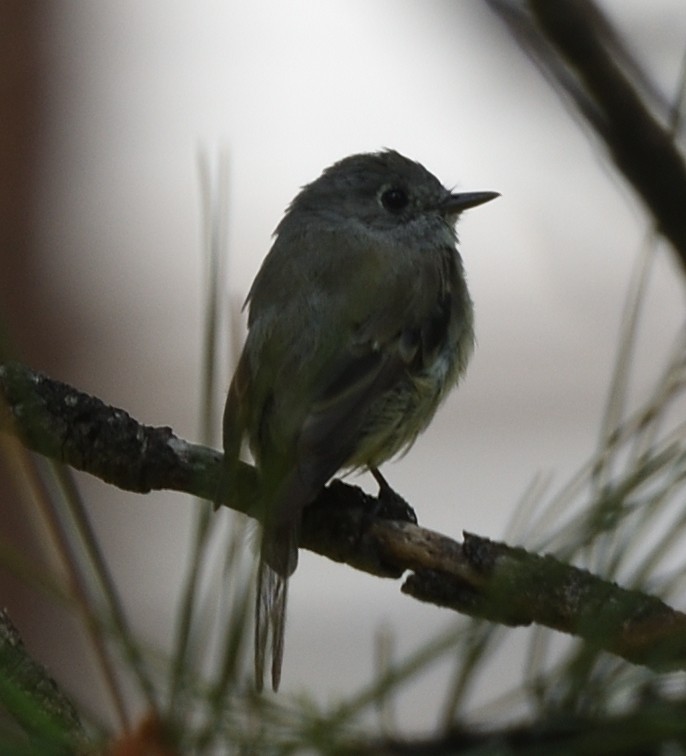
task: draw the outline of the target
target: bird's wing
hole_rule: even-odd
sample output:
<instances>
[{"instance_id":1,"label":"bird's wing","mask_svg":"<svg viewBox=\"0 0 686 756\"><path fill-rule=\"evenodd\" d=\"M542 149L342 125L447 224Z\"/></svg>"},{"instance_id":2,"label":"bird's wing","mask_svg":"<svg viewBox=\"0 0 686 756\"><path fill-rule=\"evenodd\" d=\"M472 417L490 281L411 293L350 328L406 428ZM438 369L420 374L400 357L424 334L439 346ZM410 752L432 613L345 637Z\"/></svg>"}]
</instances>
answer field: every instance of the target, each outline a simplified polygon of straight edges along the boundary
<instances>
[{"instance_id":1,"label":"bird's wing","mask_svg":"<svg viewBox=\"0 0 686 756\"><path fill-rule=\"evenodd\" d=\"M349 355L347 360L341 362L325 389L311 406L302 428L297 447L298 466L302 476L322 484L350 460L358 443L371 405L401 380L408 364L399 346L395 344L386 348L374 348L370 346L361 354Z\"/></svg>"},{"instance_id":2,"label":"bird's wing","mask_svg":"<svg viewBox=\"0 0 686 756\"><path fill-rule=\"evenodd\" d=\"M370 344L366 350L347 354L331 372L329 381L307 412L297 440L293 464L282 479L271 505L269 533L263 545L266 560L278 571L283 570L290 574L295 568L298 547L293 541L294 527L299 523L303 508L313 499L330 478L350 460L359 442L370 406L402 379L407 365L399 348L377 349Z\"/></svg>"}]
</instances>

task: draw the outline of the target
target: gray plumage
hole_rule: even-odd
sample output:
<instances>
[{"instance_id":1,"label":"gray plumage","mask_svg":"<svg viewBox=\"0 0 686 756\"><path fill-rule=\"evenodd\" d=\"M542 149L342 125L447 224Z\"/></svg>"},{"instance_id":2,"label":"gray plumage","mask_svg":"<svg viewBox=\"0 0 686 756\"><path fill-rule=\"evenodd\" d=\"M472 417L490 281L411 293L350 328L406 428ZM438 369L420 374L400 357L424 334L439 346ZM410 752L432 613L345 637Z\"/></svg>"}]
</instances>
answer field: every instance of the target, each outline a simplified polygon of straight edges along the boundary
<instances>
[{"instance_id":1,"label":"gray plumage","mask_svg":"<svg viewBox=\"0 0 686 756\"><path fill-rule=\"evenodd\" d=\"M495 198L496 193L452 194L425 168L393 151L350 156L333 165L297 195L277 228L275 241L254 282L246 302L249 307L248 336L227 399L224 420L226 491L220 495L230 499L230 479L244 438L248 439L260 477L263 531L256 611L256 681L261 689L270 632L272 640L272 685L278 688L282 658L288 578L297 565L298 533L302 512L332 476L341 469L374 468L411 445L432 418L443 398L457 383L474 348L473 313L453 225L461 211Z\"/></svg>"}]
</instances>

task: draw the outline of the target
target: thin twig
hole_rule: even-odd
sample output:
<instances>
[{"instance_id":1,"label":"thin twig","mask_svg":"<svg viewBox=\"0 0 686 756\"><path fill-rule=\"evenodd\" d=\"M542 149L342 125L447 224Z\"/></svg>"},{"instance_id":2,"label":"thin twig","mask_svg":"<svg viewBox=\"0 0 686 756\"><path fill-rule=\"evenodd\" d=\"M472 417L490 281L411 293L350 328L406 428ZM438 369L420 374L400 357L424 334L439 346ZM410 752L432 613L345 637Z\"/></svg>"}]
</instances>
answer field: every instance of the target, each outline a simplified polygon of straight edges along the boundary
<instances>
[{"instance_id":1,"label":"thin twig","mask_svg":"<svg viewBox=\"0 0 686 756\"><path fill-rule=\"evenodd\" d=\"M686 272L686 215L683 210L683 199L686 195L686 163L673 138L670 127L659 122L640 95L646 86L640 79L631 80L613 56L614 40L621 38L595 3L590 0L529 0L525 3L516 3L511 0L487 0L489 6L504 22L525 51L559 90L569 97L605 144L616 166L637 192L651 213L660 232L670 241L682 267Z\"/></svg>"}]
</instances>

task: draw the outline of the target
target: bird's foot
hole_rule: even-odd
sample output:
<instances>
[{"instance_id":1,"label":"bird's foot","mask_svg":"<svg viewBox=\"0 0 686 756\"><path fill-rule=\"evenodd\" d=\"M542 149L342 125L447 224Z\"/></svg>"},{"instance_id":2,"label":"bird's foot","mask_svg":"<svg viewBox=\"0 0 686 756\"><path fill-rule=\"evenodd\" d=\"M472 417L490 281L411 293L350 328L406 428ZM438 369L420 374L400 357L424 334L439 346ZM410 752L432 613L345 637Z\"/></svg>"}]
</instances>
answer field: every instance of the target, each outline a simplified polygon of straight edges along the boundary
<instances>
[{"instance_id":1,"label":"bird's foot","mask_svg":"<svg viewBox=\"0 0 686 756\"><path fill-rule=\"evenodd\" d=\"M383 519L396 520L417 524L417 517L412 507L408 504L406 500L395 491L391 487L377 468L370 468L370 471L379 485L379 492L376 499L377 503L373 516L374 515Z\"/></svg>"}]
</instances>

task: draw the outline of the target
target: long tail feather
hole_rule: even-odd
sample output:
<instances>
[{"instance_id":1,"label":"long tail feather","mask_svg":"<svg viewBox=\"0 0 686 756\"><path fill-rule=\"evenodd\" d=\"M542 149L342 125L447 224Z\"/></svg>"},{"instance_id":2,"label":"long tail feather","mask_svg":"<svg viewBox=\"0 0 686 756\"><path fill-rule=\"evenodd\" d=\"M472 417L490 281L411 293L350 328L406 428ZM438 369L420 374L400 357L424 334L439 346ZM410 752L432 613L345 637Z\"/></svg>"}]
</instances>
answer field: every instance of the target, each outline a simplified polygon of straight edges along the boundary
<instances>
[{"instance_id":1,"label":"long tail feather","mask_svg":"<svg viewBox=\"0 0 686 756\"><path fill-rule=\"evenodd\" d=\"M283 659L288 588L288 579L275 573L276 581L274 587L271 619L272 645L272 687L275 692L279 689Z\"/></svg>"},{"instance_id":2,"label":"long tail feather","mask_svg":"<svg viewBox=\"0 0 686 756\"><path fill-rule=\"evenodd\" d=\"M255 617L255 681L257 690L261 691L263 687L268 645L271 636L271 678L273 691L277 691L280 683L283 658L287 600L288 579L272 569L268 563L261 559L258 571Z\"/></svg>"}]
</instances>

